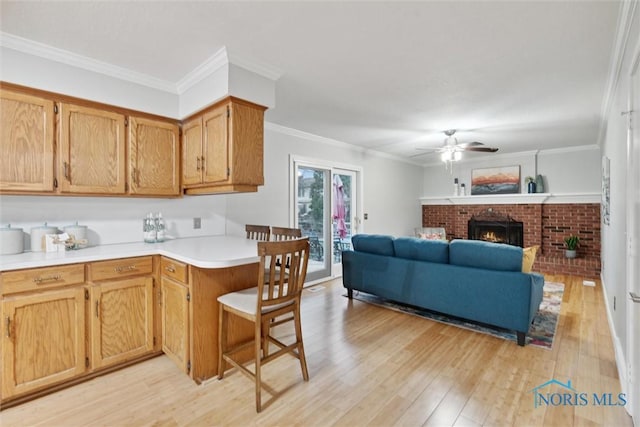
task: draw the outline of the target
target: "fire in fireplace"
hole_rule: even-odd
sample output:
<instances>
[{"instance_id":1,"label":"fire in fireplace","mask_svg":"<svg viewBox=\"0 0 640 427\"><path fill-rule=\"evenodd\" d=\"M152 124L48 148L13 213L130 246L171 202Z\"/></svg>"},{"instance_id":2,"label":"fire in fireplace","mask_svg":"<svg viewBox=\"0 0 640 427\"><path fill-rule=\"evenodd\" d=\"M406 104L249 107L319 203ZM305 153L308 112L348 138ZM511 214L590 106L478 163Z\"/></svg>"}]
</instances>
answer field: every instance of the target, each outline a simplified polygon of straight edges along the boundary
<instances>
[{"instance_id":1,"label":"fire in fireplace","mask_svg":"<svg viewBox=\"0 0 640 427\"><path fill-rule=\"evenodd\" d=\"M468 223L468 238L474 240L480 240L498 243L503 243L523 247L523 223L515 220L509 216L495 212L490 208L472 216Z\"/></svg>"}]
</instances>

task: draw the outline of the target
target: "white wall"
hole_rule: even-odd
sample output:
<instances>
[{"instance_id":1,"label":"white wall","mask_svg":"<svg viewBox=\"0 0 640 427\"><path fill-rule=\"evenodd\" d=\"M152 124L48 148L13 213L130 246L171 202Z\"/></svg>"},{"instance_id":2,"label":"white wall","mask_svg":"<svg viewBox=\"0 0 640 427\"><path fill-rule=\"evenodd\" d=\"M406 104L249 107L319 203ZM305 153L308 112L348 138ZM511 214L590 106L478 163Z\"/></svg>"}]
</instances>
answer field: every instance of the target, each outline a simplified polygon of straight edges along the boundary
<instances>
[{"instance_id":1,"label":"white wall","mask_svg":"<svg viewBox=\"0 0 640 427\"><path fill-rule=\"evenodd\" d=\"M452 169L447 171L443 162L427 166L424 175L424 197L431 197L449 196L453 194L453 186L454 178L458 178L460 184L464 183L467 189L467 195L469 195L472 169L480 168L510 166L520 166L521 186L521 193L527 193L525 178L529 176L543 175L545 187L544 191L556 194L579 193L597 193L601 192L600 167L600 149L596 146L585 146L569 149L562 149L523 153L486 155L480 158L474 158L467 153L462 154L468 158L453 164Z\"/></svg>"},{"instance_id":2,"label":"white wall","mask_svg":"<svg viewBox=\"0 0 640 427\"><path fill-rule=\"evenodd\" d=\"M363 212L368 214L369 219L363 222L363 231L367 233L376 233L398 235L411 235L414 228L421 225L421 211L419 199L422 193L423 169L418 166L366 152L360 149L344 144L323 140L314 136L296 132L289 132L285 129L277 130L276 126L267 126L265 133L265 185L255 194L245 194L229 195L227 207L228 233L239 235L243 233L244 224L251 223L287 226L291 224L289 198L289 156L294 155L331 163L352 165L363 169L363 189L364 201Z\"/></svg>"},{"instance_id":3,"label":"white wall","mask_svg":"<svg viewBox=\"0 0 640 427\"><path fill-rule=\"evenodd\" d=\"M155 114L172 118L178 118L178 93L171 93L112 77L106 75L28 54L0 46L0 80L26 86L126 108Z\"/></svg>"},{"instance_id":4,"label":"white wall","mask_svg":"<svg viewBox=\"0 0 640 427\"><path fill-rule=\"evenodd\" d=\"M89 244L93 245L143 241L142 218L149 212L161 212L167 223L168 235L175 237L187 237L225 234L226 220L226 196L187 196L181 199L160 199L109 197L26 196L0 196L0 224L4 227L10 223L12 227L21 227L25 233L30 233L31 227L40 226L46 221L50 225L61 227L77 222L89 226ZM202 221L202 229L193 229L193 217L200 217ZM30 250L29 236L25 236L25 250Z\"/></svg>"},{"instance_id":5,"label":"white wall","mask_svg":"<svg viewBox=\"0 0 640 427\"><path fill-rule=\"evenodd\" d=\"M640 17L637 7L631 23L628 41L622 57L619 79L616 86L610 110L608 113L606 134L602 147L602 155L610 158L610 225L602 225L602 277L608 309L614 328L614 345L622 354L622 358L630 363L629 356L630 352L626 338L627 328L633 326L626 323L626 280L627 254L626 250L627 172L627 117L620 114L628 110L628 104L631 87L630 82L631 65L640 43ZM626 366L619 366L623 386L626 379Z\"/></svg>"}]
</instances>

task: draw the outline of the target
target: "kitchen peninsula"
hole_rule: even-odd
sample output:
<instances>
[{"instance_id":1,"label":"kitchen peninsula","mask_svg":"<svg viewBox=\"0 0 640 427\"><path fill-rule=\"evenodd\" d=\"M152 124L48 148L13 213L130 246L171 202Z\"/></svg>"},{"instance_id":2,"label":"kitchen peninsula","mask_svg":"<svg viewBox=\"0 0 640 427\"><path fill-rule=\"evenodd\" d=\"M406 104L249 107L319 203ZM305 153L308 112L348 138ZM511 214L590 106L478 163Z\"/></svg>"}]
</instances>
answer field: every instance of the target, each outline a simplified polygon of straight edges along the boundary
<instances>
[{"instance_id":1,"label":"kitchen peninsula","mask_svg":"<svg viewBox=\"0 0 640 427\"><path fill-rule=\"evenodd\" d=\"M217 296L255 285L259 260L255 241L233 236L211 236L179 239L154 244L132 243L105 245L57 253L30 252L0 257L0 285L2 325L1 353L3 358L1 404L5 407L160 354L164 352L186 373L198 383L217 375ZM236 341L251 336L253 328L247 323L237 321L230 335Z\"/></svg>"}]
</instances>

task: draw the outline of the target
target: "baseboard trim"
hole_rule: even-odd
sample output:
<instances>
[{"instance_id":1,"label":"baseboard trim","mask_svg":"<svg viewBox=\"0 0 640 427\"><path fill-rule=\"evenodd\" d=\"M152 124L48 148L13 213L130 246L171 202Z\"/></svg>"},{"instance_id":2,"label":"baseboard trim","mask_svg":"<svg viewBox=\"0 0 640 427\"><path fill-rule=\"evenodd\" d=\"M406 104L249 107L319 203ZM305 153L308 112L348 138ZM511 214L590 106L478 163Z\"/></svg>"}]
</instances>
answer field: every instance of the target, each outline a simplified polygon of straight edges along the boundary
<instances>
[{"instance_id":1,"label":"baseboard trim","mask_svg":"<svg viewBox=\"0 0 640 427\"><path fill-rule=\"evenodd\" d=\"M601 276L602 291L604 299L609 327L613 343L618 374L620 381L621 391L628 396L628 386L627 365L623 349L619 338L616 332L614 325L609 302L607 295L605 291L606 286L602 273ZM630 416L632 416L633 409L629 405L625 405L625 409Z\"/></svg>"}]
</instances>

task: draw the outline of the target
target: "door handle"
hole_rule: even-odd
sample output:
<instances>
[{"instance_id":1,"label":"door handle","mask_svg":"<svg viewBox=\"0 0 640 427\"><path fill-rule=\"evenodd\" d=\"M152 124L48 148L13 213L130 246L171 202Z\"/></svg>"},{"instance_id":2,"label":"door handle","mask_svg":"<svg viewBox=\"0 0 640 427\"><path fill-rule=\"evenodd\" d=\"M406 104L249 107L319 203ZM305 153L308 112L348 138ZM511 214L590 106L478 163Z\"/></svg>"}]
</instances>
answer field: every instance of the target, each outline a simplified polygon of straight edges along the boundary
<instances>
[{"instance_id":1,"label":"door handle","mask_svg":"<svg viewBox=\"0 0 640 427\"><path fill-rule=\"evenodd\" d=\"M631 300L635 303L640 303L640 296L639 296L633 292L629 292Z\"/></svg>"}]
</instances>

